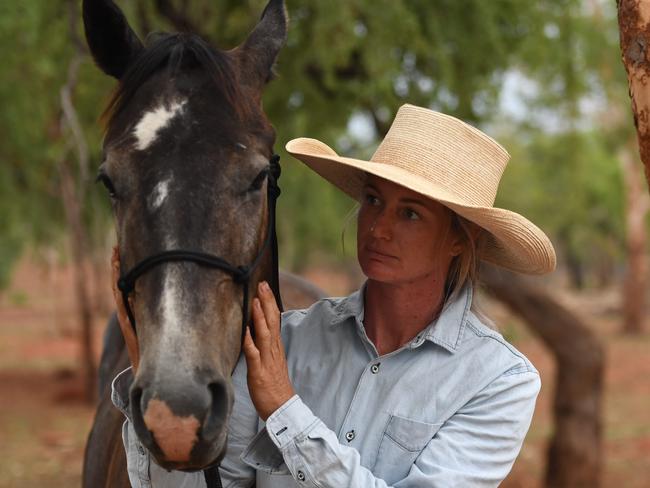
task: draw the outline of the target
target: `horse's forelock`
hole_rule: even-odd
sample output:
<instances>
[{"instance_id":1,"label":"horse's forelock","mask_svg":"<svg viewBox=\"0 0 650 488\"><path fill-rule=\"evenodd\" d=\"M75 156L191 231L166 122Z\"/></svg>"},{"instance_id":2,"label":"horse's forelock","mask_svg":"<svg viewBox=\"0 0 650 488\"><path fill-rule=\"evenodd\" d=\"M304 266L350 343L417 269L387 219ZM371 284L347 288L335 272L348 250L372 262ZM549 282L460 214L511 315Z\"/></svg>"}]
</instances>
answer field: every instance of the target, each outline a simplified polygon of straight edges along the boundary
<instances>
[{"instance_id":1,"label":"horse's forelock","mask_svg":"<svg viewBox=\"0 0 650 488\"><path fill-rule=\"evenodd\" d=\"M187 33L155 33L147 38L147 47L138 58L128 69L113 93L101 118L106 133L117 117L123 113L139 88L154 75L164 70L170 78L187 69L198 68L207 73L215 88L215 95L219 96L236 118L242 118L247 110L246 104L242 102L237 75L233 60L228 53L213 48L198 36Z\"/></svg>"}]
</instances>

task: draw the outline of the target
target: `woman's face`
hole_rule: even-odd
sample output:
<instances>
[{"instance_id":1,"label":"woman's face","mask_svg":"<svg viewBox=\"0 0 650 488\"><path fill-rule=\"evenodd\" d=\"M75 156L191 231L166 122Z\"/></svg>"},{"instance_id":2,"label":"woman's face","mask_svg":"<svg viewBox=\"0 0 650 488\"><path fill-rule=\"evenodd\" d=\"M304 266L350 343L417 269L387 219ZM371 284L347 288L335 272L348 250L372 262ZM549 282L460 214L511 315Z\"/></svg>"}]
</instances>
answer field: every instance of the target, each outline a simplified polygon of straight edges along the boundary
<instances>
[{"instance_id":1,"label":"woman's face","mask_svg":"<svg viewBox=\"0 0 650 488\"><path fill-rule=\"evenodd\" d=\"M451 225L452 214L450 210L438 203L406 188L378 177L370 176L364 188L358 219L357 242L358 260L362 270L369 279L392 284L405 284L423 280L437 279L443 281L446 277L452 258L460 252L459 238L452 234Z\"/></svg>"}]
</instances>

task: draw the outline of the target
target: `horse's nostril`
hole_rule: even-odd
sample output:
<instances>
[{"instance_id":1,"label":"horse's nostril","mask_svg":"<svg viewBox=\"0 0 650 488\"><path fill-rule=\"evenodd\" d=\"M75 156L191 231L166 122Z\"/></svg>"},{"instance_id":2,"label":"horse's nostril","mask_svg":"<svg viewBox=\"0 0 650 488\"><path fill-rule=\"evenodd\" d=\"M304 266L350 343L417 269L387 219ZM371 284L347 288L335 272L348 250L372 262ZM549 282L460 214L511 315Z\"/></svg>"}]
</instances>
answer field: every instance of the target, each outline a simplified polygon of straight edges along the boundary
<instances>
[{"instance_id":1,"label":"horse's nostril","mask_svg":"<svg viewBox=\"0 0 650 488\"><path fill-rule=\"evenodd\" d=\"M141 402L143 391L142 389L134 386L130 393L130 406L131 412L134 418L141 419L142 417L142 409Z\"/></svg>"},{"instance_id":2,"label":"horse's nostril","mask_svg":"<svg viewBox=\"0 0 650 488\"><path fill-rule=\"evenodd\" d=\"M211 395L211 404L210 409L204 423L203 438L211 440L214 436L218 435L225 424L229 409L229 400L228 391L224 382L217 381L207 385Z\"/></svg>"},{"instance_id":3,"label":"horse's nostril","mask_svg":"<svg viewBox=\"0 0 650 488\"><path fill-rule=\"evenodd\" d=\"M153 439L150 432L145 424L142 411L142 405L143 389L134 385L130 393L130 408L134 427L141 442L151 447L153 443Z\"/></svg>"}]
</instances>

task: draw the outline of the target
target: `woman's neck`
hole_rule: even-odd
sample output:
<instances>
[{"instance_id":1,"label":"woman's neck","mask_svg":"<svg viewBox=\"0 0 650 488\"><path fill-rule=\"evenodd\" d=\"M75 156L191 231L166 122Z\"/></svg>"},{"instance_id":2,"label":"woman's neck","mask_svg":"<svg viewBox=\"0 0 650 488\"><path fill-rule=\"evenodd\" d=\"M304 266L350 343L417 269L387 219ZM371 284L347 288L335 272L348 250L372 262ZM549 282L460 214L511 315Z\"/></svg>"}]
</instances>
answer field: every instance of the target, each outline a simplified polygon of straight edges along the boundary
<instances>
[{"instance_id":1,"label":"woman's neck","mask_svg":"<svg viewBox=\"0 0 650 488\"><path fill-rule=\"evenodd\" d=\"M424 280L418 283L396 284L388 284L375 281L369 279L366 284L364 300L364 326L369 339L373 342L380 356L396 350L415 336L439 315L444 303L444 283L431 280Z\"/></svg>"}]
</instances>

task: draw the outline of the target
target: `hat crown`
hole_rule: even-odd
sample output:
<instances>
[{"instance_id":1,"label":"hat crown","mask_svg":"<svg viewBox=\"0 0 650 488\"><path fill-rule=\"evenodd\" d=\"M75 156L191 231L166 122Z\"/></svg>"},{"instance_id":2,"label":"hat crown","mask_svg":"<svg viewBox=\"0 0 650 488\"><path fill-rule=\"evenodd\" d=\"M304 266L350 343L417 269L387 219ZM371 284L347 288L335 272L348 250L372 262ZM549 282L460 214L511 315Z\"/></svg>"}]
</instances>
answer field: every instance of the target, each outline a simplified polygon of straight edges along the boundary
<instances>
[{"instance_id":1,"label":"hat crown","mask_svg":"<svg viewBox=\"0 0 650 488\"><path fill-rule=\"evenodd\" d=\"M510 157L507 151L493 139L472 126L453 117L426 109L407 104L400 108L387 135L371 159L372 162L381 163L398 167L430 182L437 187L442 187L460 200L471 205L493 207L501 177Z\"/></svg>"}]
</instances>

